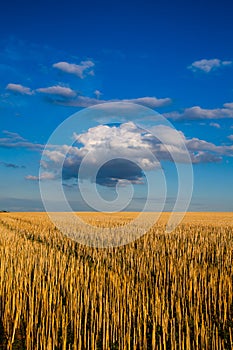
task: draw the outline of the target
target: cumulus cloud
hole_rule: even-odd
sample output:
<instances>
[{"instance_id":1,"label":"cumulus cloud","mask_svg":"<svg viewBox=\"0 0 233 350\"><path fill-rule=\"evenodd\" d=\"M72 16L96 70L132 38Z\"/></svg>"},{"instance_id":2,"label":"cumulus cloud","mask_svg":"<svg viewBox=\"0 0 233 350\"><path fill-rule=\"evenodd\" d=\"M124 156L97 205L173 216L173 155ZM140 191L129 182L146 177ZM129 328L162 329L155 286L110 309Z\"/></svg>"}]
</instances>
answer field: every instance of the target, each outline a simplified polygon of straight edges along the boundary
<instances>
[{"instance_id":1,"label":"cumulus cloud","mask_svg":"<svg viewBox=\"0 0 233 350\"><path fill-rule=\"evenodd\" d=\"M165 106L171 103L173 101L169 98L164 98L148 97L144 97L132 99L128 99L118 100L120 99L108 100L100 99L98 94L97 98L93 98L85 96L77 96L77 98L70 100L66 101L54 100L53 102L57 104L60 104L68 106L83 107L85 108L88 107L98 104L110 102L122 102L135 103L146 106L146 107L153 108Z\"/></svg>"},{"instance_id":2,"label":"cumulus cloud","mask_svg":"<svg viewBox=\"0 0 233 350\"><path fill-rule=\"evenodd\" d=\"M86 168L83 176L93 182L96 182L101 185L111 187L118 183L122 185L125 184L125 180L135 183L141 183L143 178L143 171L140 169L149 170L154 169L160 166L149 150L150 144L142 141L145 135L141 134L133 123L126 123L116 127L112 127L105 125L101 125L89 129L86 133L78 134L74 134L74 141L84 146L82 147L69 147L65 145L50 150L46 152L47 160L43 161L42 165L46 171L50 170L56 175L62 163L63 166L63 180L68 180L77 177L77 172L84 157L88 154L90 155L86 164ZM93 176L93 168L96 164L97 160L106 164L100 169L96 179ZM107 164L104 160L107 153L111 160ZM67 154L63 165L63 162L65 153Z\"/></svg>"},{"instance_id":3,"label":"cumulus cloud","mask_svg":"<svg viewBox=\"0 0 233 350\"><path fill-rule=\"evenodd\" d=\"M225 103L222 108L210 109L205 109L199 106L195 106L188 108L187 108L182 112L172 112L164 114L166 117L175 120L201 120L222 119L233 119L233 103Z\"/></svg>"},{"instance_id":4,"label":"cumulus cloud","mask_svg":"<svg viewBox=\"0 0 233 350\"><path fill-rule=\"evenodd\" d=\"M94 73L93 69L90 68L93 68L95 66L94 62L90 60L85 60L87 61L81 61L80 64L77 64L65 62L60 62L53 64L53 67L58 69L64 72L75 75L82 79L88 74L93 75Z\"/></svg>"},{"instance_id":5,"label":"cumulus cloud","mask_svg":"<svg viewBox=\"0 0 233 350\"><path fill-rule=\"evenodd\" d=\"M223 156L228 156L232 157L233 155L233 146L227 146L223 145L218 146L212 143L208 142L204 140L201 140L197 138L193 138L189 140L186 140L186 146L191 153L196 154L198 154L195 152L208 152L205 154L212 154L217 156L220 158Z\"/></svg>"},{"instance_id":6,"label":"cumulus cloud","mask_svg":"<svg viewBox=\"0 0 233 350\"><path fill-rule=\"evenodd\" d=\"M26 87L20 84L9 83L6 87L6 91L7 90L17 93L24 95L32 95L34 92L28 87Z\"/></svg>"},{"instance_id":7,"label":"cumulus cloud","mask_svg":"<svg viewBox=\"0 0 233 350\"><path fill-rule=\"evenodd\" d=\"M195 72L198 71L204 71L202 72L208 73L212 71L223 67L230 66L232 63L232 61L223 61L219 59L215 58L216 59L203 59L193 62L189 67L188 65L188 69L190 69Z\"/></svg>"},{"instance_id":8,"label":"cumulus cloud","mask_svg":"<svg viewBox=\"0 0 233 350\"><path fill-rule=\"evenodd\" d=\"M160 162L165 161L172 161L172 154L175 158L177 162L183 163L187 161L183 144L185 144L189 152L192 163L201 163L220 162L223 156L233 156L233 146L218 146L212 143L196 138L187 139L183 133L164 125L159 125L156 127L159 138L155 138L152 134L139 128L133 122L129 122L116 126L101 125L88 129L87 132L73 135L75 143L72 147L65 145L55 147L46 151L46 157L41 164L47 174L51 173L51 179L56 178L62 168L63 181L77 178L79 168L84 157L88 155L86 159L86 168L82 175L84 178L101 185L110 187L118 184L122 185L130 181L135 184L143 182L143 172L162 168ZM105 165L98 171L97 178L93 178L93 169L100 163ZM111 160L106 163L105 158L106 154Z\"/></svg>"},{"instance_id":9,"label":"cumulus cloud","mask_svg":"<svg viewBox=\"0 0 233 350\"><path fill-rule=\"evenodd\" d=\"M71 88L58 85L54 85L54 86L47 87L45 88L41 88L37 89L38 92L46 94L55 95L60 96L66 98L72 98L76 96L76 92L73 90Z\"/></svg>"},{"instance_id":10,"label":"cumulus cloud","mask_svg":"<svg viewBox=\"0 0 233 350\"><path fill-rule=\"evenodd\" d=\"M144 142L143 139L146 135L139 132L137 127L132 123L125 123L118 127L114 126L101 125L89 129L86 133L78 134L74 134L74 141L84 146L80 147L69 147L65 145L46 152L47 159L42 164L46 171L51 171L56 175L62 163L63 165L63 180L67 180L77 177L77 172L84 157L89 154L86 164L86 168L82 176L93 182L97 182L99 185L111 187L117 184L125 185L125 181L131 181L131 183L142 183L143 179L143 173L142 169L147 170L155 169L160 166L158 162L150 151L151 146L148 142ZM106 164L100 169L96 179L93 176L93 168L96 164L97 160ZM107 163L104 159L107 153L110 159ZM64 156L67 152L67 155L63 164Z\"/></svg>"},{"instance_id":11,"label":"cumulus cloud","mask_svg":"<svg viewBox=\"0 0 233 350\"><path fill-rule=\"evenodd\" d=\"M43 88L39 88L34 91L32 90L28 87L23 86L19 84L11 84L11 83L6 86L6 89L23 95L32 95L36 92L43 93L43 94L56 95L60 97L67 98L73 98L77 95L75 91L68 87L63 86L59 85L56 85Z\"/></svg>"},{"instance_id":12,"label":"cumulus cloud","mask_svg":"<svg viewBox=\"0 0 233 350\"><path fill-rule=\"evenodd\" d=\"M233 135L229 135L228 137L232 142L233 140Z\"/></svg>"},{"instance_id":13,"label":"cumulus cloud","mask_svg":"<svg viewBox=\"0 0 233 350\"><path fill-rule=\"evenodd\" d=\"M192 162L193 164L204 163L216 163L221 161L222 159L222 157L215 154L209 152L199 151L195 154L196 153L191 154Z\"/></svg>"}]
</instances>

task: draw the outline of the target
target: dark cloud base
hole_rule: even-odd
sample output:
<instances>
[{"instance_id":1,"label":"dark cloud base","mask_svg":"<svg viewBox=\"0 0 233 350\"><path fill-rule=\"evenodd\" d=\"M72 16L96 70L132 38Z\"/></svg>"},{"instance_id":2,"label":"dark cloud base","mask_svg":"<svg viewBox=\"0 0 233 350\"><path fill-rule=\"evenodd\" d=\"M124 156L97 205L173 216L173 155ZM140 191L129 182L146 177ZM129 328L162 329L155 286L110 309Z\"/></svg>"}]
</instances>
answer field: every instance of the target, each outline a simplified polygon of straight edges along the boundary
<instances>
[{"instance_id":1,"label":"dark cloud base","mask_svg":"<svg viewBox=\"0 0 233 350\"><path fill-rule=\"evenodd\" d=\"M116 185L119 181L120 180L126 180L131 182L132 183L141 183L144 175L142 170L141 170L139 166L131 161L119 158L119 159L110 160L110 161L106 163L102 166L97 174L96 181L96 183L103 186L112 187L116 186Z\"/></svg>"}]
</instances>

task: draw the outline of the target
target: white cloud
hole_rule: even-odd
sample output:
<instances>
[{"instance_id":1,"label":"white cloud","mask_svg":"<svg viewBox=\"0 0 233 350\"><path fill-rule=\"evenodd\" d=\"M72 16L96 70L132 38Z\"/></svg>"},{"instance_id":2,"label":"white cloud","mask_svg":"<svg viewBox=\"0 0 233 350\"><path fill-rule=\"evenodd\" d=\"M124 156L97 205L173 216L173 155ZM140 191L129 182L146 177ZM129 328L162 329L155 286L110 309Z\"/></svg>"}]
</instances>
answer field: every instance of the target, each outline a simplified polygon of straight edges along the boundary
<instances>
[{"instance_id":1,"label":"white cloud","mask_svg":"<svg viewBox=\"0 0 233 350\"><path fill-rule=\"evenodd\" d=\"M44 172L40 177L38 176L28 175L24 177L26 178L24 179L33 181L46 180L51 180L55 178L54 174L50 172Z\"/></svg>"},{"instance_id":2,"label":"white cloud","mask_svg":"<svg viewBox=\"0 0 233 350\"><path fill-rule=\"evenodd\" d=\"M45 88L41 88L37 89L38 92L46 94L56 95L61 96L67 98L72 98L76 96L76 92L68 87L60 86L61 85L57 85L48 87Z\"/></svg>"},{"instance_id":3,"label":"white cloud","mask_svg":"<svg viewBox=\"0 0 233 350\"><path fill-rule=\"evenodd\" d=\"M216 59L203 59L193 62L189 67L188 65L188 69L190 69L195 72L199 70L204 72L207 73L211 72L211 71L222 67L229 66L232 64L232 61L223 61L219 59L215 58Z\"/></svg>"},{"instance_id":4,"label":"white cloud","mask_svg":"<svg viewBox=\"0 0 233 350\"><path fill-rule=\"evenodd\" d=\"M233 109L233 102L229 102L231 103L226 103L223 105L224 107L229 109Z\"/></svg>"},{"instance_id":5,"label":"white cloud","mask_svg":"<svg viewBox=\"0 0 233 350\"><path fill-rule=\"evenodd\" d=\"M117 99L111 100L106 100L97 98L93 98L85 96L78 96L75 99L66 101L54 101L55 103L64 105L69 106L83 107L84 108L92 106L98 104L110 102L118 102L135 103L146 106L146 107L153 108L165 106L169 104L172 100L169 98L161 98L161 99L154 97L146 97L131 99L125 99L121 100Z\"/></svg>"},{"instance_id":6,"label":"white cloud","mask_svg":"<svg viewBox=\"0 0 233 350\"><path fill-rule=\"evenodd\" d=\"M88 75L93 76L95 76L95 71L94 70L90 70L88 73Z\"/></svg>"},{"instance_id":7,"label":"white cloud","mask_svg":"<svg viewBox=\"0 0 233 350\"><path fill-rule=\"evenodd\" d=\"M172 112L164 114L167 118L170 118L176 120L202 120L221 119L225 119L223 118L232 119L233 117L233 106L232 108L233 103L224 103L223 108L209 109L205 109L199 106L194 106L190 108L185 109L183 113L177 112Z\"/></svg>"},{"instance_id":8,"label":"white cloud","mask_svg":"<svg viewBox=\"0 0 233 350\"><path fill-rule=\"evenodd\" d=\"M102 94L101 91L97 90L95 90L94 93L97 99L99 99Z\"/></svg>"},{"instance_id":9,"label":"white cloud","mask_svg":"<svg viewBox=\"0 0 233 350\"><path fill-rule=\"evenodd\" d=\"M222 128L221 127L219 123L213 123L213 122L209 124L210 126L220 129L218 128Z\"/></svg>"},{"instance_id":10,"label":"white cloud","mask_svg":"<svg viewBox=\"0 0 233 350\"><path fill-rule=\"evenodd\" d=\"M100 100L96 98L93 98L85 96L76 96L78 97L72 100L62 101L54 101L55 103L67 106L71 106L78 107L86 108L97 104L105 103L108 102L104 100Z\"/></svg>"},{"instance_id":11,"label":"white cloud","mask_svg":"<svg viewBox=\"0 0 233 350\"><path fill-rule=\"evenodd\" d=\"M186 141L186 145L190 152L194 152L195 153L196 151L207 152L211 152L213 155L221 157L224 156L228 156L233 157L233 146L227 146L223 145L218 146L212 143L196 138L192 138L192 139Z\"/></svg>"},{"instance_id":12,"label":"white cloud","mask_svg":"<svg viewBox=\"0 0 233 350\"><path fill-rule=\"evenodd\" d=\"M81 61L80 64L77 64L65 62L60 62L53 64L53 67L58 69L64 72L75 75L82 79L86 76L85 75L84 73L86 73L90 75L94 75L94 72L92 68L90 71L90 68L94 67L95 63L90 60L85 60L87 61Z\"/></svg>"},{"instance_id":13,"label":"white cloud","mask_svg":"<svg viewBox=\"0 0 233 350\"><path fill-rule=\"evenodd\" d=\"M233 135L229 135L228 137L232 142L233 140Z\"/></svg>"},{"instance_id":14,"label":"white cloud","mask_svg":"<svg viewBox=\"0 0 233 350\"><path fill-rule=\"evenodd\" d=\"M6 87L7 90L15 92L20 94L27 95L33 95L34 92L28 87L26 87L20 84L9 83Z\"/></svg>"},{"instance_id":15,"label":"white cloud","mask_svg":"<svg viewBox=\"0 0 233 350\"><path fill-rule=\"evenodd\" d=\"M92 181L96 181L98 184L110 187L116 184L125 185L125 181L130 180L133 184L142 183L143 174L141 168L148 170L156 169L161 166L151 152L151 143L144 140L146 135L141 132L133 122L123 124L118 127L114 126L101 125L91 128L85 133L73 135L75 141L83 145L82 147L69 147L65 145L49 150L45 154L47 158L42 164L46 171L50 171L55 177L63 163L63 180L67 180L77 177L77 172L83 158L88 154L88 158L86 162L86 167L83 176ZM93 167L101 163L105 164L97 179L93 178ZM106 153L113 161L105 162ZM64 161L64 156L67 152L67 155Z\"/></svg>"},{"instance_id":16,"label":"white cloud","mask_svg":"<svg viewBox=\"0 0 233 350\"><path fill-rule=\"evenodd\" d=\"M100 125L96 127L91 128L85 133L78 135L74 133L74 139L85 146L79 150L81 151L80 156L82 157L84 153L92 152L93 156L93 164L100 155L105 153L108 149L113 157L116 158L120 155L125 158L137 161L140 166L145 166L147 170L154 169L158 164L151 155L151 158L148 157L148 150L150 150L150 145L148 142L144 142L145 135L141 133L133 122L129 122L120 125L119 127L112 127L105 125Z\"/></svg>"},{"instance_id":17,"label":"white cloud","mask_svg":"<svg viewBox=\"0 0 233 350\"><path fill-rule=\"evenodd\" d=\"M75 141L83 146L75 147L70 147L66 145L52 148L45 153L47 158L43 161L42 165L46 172L52 173L55 178L63 164L63 180L68 180L73 178L77 178L78 170L83 158L88 154L84 176L92 181L96 180L92 178L93 171L93 167L100 163L105 164L105 154L116 161L108 163L97 180L97 183L107 186L112 186L117 183L122 184L127 180L137 183L142 183L143 175L141 168L147 171L161 168L160 161L172 161L172 155L178 162L183 163L187 161L185 150L183 144L185 144L188 150L193 163L199 163L220 162L223 156L233 156L233 146L218 146L212 143L197 138L187 139L183 133L164 125L160 125L156 126L160 140L155 138L152 134L138 128L133 122L129 122L116 126L100 125L89 129L85 133L73 135ZM129 159L131 163L124 162L122 159Z\"/></svg>"},{"instance_id":18,"label":"white cloud","mask_svg":"<svg viewBox=\"0 0 233 350\"><path fill-rule=\"evenodd\" d=\"M124 99L123 102L127 102L136 103L152 108L161 107L169 104L170 102L171 104L171 99L169 98L163 98L159 99L155 97L141 97L143 98L128 99Z\"/></svg>"}]
</instances>

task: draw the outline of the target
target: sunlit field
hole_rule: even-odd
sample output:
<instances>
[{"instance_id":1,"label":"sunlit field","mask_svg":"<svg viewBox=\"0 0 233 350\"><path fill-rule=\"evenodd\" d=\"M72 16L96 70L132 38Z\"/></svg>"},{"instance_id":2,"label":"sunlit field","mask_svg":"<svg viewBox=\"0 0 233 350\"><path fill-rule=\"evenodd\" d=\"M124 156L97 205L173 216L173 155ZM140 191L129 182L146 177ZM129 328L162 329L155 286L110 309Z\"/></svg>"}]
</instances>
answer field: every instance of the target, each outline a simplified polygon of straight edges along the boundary
<instances>
[{"instance_id":1,"label":"sunlit field","mask_svg":"<svg viewBox=\"0 0 233 350\"><path fill-rule=\"evenodd\" d=\"M233 349L233 213L188 213L182 223L171 233L165 233L165 225L169 214L163 214L157 224L146 234L137 240L125 246L104 249L85 246L62 235L49 220L46 213L1 213L0 221L0 349L56 350L60 349L97 350L135 350L158 349L190 350L197 349ZM83 220L99 227L123 225L135 217L136 213L105 214L81 213Z\"/></svg>"}]
</instances>

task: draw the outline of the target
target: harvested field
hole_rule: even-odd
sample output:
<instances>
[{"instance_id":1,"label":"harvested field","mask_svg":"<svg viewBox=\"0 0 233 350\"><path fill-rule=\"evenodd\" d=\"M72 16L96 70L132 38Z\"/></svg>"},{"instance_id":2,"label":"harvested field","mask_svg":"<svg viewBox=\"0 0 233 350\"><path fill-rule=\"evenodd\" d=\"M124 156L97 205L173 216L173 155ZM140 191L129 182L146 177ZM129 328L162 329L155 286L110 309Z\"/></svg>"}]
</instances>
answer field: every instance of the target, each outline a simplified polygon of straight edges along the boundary
<instances>
[{"instance_id":1,"label":"harvested field","mask_svg":"<svg viewBox=\"0 0 233 350\"><path fill-rule=\"evenodd\" d=\"M171 233L165 233L165 225L168 214L163 214L159 221L149 232L139 239L127 245L115 248L99 249L82 245L63 236L49 220L46 213L0 213L0 349L19 349L42 350L58 349L99 350L112 350L181 349L185 350L202 349L233 349L233 213L188 213L180 226ZM79 213L83 220L99 227L123 225L133 219L137 213L104 214L90 213Z\"/></svg>"}]
</instances>

